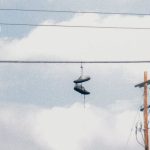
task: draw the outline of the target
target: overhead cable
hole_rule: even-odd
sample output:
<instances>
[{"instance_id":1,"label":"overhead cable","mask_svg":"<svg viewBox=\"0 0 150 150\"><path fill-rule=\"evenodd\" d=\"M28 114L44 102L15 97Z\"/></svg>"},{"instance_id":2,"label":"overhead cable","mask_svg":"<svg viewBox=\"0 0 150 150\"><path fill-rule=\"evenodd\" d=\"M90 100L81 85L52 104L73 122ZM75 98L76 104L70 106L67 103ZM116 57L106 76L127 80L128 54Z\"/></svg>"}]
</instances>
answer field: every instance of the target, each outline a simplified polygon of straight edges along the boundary
<instances>
[{"instance_id":1,"label":"overhead cable","mask_svg":"<svg viewBox=\"0 0 150 150\"><path fill-rule=\"evenodd\" d=\"M138 139L138 131L139 129L138 129L138 122L136 123L136 127L135 128L137 129L135 131L136 140L138 144L141 145L142 147L144 147L144 144L143 143L141 143L141 141L139 141L139 139ZM142 130L141 128L140 130ZM141 132L141 131L140 132ZM142 137L143 138L143 137ZM143 140L144 140L144 139ZM143 142L144 142L144 141Z\"/></svg>"},{"instance_id":2,"label":"overhead cable","mask_svg":"<svg viewBox=\"0 0 150 150\"><path fill-rule=\"evenodd\" d=\"M58 64L73 64L80 63L95 64L131 64L146 63L150 63L150 60L146 61L133 61L135 60L131 61L58 61L42 60L0 60L0 63L15 63L13 64L17 63L20 64L18 63L23 64L39 64L37 63L41 64L39 63L44 64L53 64L51 63Z\"/></svg>"},{"instance_id":3,"label":"overhead cable","mask_svg":"<svg viewBox=\"0 0 150 150\"><path fill-rule=\"evenodd\" d=\"M112 12L96 11L85 11L69 10L54 10L38 9L27 9L17 8L19 9L15 8L0 8L0 11L12 11L27 12L39 12L54 13L66 13L81 14L95 14L110 15L128 15L143 16L149 16L150 14L150 13L141 13L125 12Z\"/></svg>"},{"instance_id":4,"label":"overhead cable","mask_svg":"<svg viewBox=\"0 0 150 150\"><path fill-rule=\"evenodd\" d=\"M127 150L128 149L128 145L132 135L133 134L133 130L137 119L139 115L139 106L138 108L135 115L131 128L129 135L127 139L127 141L123 150Z\"/></svg>"},{"instance_id":5,"label":"overhead cable","mask_svg":"<svg viewBox=\"0 0 150 150\"><path fill-rule=\"evenodd\" d=\"M54 27L69 28L84 28L99 29L116 29L131 30L150 30L150 27L133 27L117 26L99 26L83 25L71 25L55 24L37 24L21 23L12 23L0 22L0 25L9 26L24 26L39 27Z\"/></svg>"}]
</instances>

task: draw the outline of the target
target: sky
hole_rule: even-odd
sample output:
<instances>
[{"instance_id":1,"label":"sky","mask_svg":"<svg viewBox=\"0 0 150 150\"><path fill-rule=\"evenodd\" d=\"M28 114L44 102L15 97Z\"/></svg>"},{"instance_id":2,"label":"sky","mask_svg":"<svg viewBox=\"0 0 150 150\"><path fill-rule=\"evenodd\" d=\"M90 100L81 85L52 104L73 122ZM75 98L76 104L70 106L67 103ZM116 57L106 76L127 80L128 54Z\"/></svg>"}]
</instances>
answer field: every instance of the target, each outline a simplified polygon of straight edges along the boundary
<instances>
[{"instance_id":1,"label":"sky","mask_svg":"<svg viewBox=\"0 0 150 150\"><path fill-rule=\"evenodd\" d=\"M40 150L97 150L101 149L106 150L130 150L135 149L139 150L143 147L137 144L135 137L135 123L142 121L142 114L137 111L143 100L143 89L134 88L134 85L143 81L144 70L150 72L149 64L83 64L84 71L84 75L89 75L92 79L84 84L85 88L92 93L84 98L86 101L85 110L83 104L83 96L73 91L74 85L73 81L80 76L80 64L0 64L0 149L7 150L26 150L24 149ZM81 61L88 60L92 61L121 60L150 60L149 45L150 41L149 34L150 30L133 30L111 29L70 28L46 27L9 26L0 25L0 60L76 60ZM45 25L49 24L70 25L114 26L137 27L150 27L150 16L107 15L89 14L48 13L7 11L0 11L0 22L11 23L32 23ZM111 12L150 13L148 0L104 0L82 0L78 1L72 0L34 0L30 1L22 0L0 0L0 8L11 8L61 10L94 11ZM142 141L140 134L139 139Z\"/></svg>"}]
</instances>

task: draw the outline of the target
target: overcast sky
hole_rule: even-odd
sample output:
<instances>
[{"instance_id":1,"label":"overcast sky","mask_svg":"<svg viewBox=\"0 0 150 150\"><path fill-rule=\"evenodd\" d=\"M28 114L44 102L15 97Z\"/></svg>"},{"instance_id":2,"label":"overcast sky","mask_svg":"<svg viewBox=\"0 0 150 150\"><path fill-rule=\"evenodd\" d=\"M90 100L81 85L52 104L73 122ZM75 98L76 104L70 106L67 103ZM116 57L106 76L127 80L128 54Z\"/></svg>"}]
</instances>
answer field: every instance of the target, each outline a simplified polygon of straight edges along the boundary
<instances>
[{"instance_id":1,"label":"overcast sky","mask_svg":"<svg viewBox=\"0 0 150 150\"><path fill-rule=\"evenodd\" d=\"M143 89L134 88L134 85L143 81L144 70L150 72L149 64L83 64L84 70L84 75L91 75L91 80L83 85L92 93L86 97L86 108L83 107L83 97L73 90L74 85L73 80L77 79L80 75L80 64L0 64L0 149L5 150L69 150L123 150L127 149L131 150L135 149L139 150L142 148L136 143L134 131L135 123L139 120L140 112L136 118L137 108L142 105L143 95ZM150 60L149 44L150 42L150 30L138 30L104 29L72 28L46 27L8 26L0 25L0 60L80 60L78 61L90 60ZM6 11L0 11L0 22L11 23L57 24L74 25L111 26L140 27L150 27L150 16L134 16L86 14L50 13ZM92 11L134 13L150 13L149 7L150 3L148 0L87 0L34 0L30 1L22 0L0 0L0 8L10 8L62 10ZM133 126L133 129L127 146L127 140Z\"/></svg>"}]
</instances>

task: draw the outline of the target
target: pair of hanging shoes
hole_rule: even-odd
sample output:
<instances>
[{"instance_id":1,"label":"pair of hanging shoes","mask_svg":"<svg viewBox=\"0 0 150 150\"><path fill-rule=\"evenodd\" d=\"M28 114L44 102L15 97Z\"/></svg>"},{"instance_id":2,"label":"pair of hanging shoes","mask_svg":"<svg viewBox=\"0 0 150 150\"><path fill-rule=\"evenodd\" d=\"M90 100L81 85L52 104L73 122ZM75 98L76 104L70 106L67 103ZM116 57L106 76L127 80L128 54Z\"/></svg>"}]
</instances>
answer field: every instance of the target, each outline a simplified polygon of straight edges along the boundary
<instances>
[{"instance_id":1,"label":"pair of hanging shoes","mask_svg":"<svg viewBox=\"0 0 150 150\"><path fill-rule=\"evenodd\" d=\"M76 80L73 82L76 84L74 88L74 90L82 94L87 95L91 93L86 90L85 89L82 85L83 84L79 84L85 82L91 79L90 78L89 76L81 76Z\"/></svg>"}]
</instances>

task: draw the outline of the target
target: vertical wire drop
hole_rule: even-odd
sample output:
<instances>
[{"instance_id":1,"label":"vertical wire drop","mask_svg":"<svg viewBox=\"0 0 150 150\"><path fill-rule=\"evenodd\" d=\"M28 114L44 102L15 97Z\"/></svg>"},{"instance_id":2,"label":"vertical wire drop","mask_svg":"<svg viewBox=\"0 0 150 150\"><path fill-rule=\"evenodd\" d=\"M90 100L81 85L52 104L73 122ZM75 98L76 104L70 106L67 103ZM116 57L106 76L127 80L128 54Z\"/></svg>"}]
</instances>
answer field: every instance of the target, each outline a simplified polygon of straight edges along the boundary
<instances>
[{"instance_id":1,"label":"vertical wire drop","mask_svg":"<svg viewBox=\"0 0 150 150\"><path fill-rule=\"evenodd\" d=\"M81 70L81 79L83 76L83 66L81 61L81 68L80 66ZM84 110L85 108L85 94L84 96L83 102L84 104ZM81 85L82 87L82 82Z\"/></svg>"},{"instance_id":2,"label":"vertical wire drop","mask_svg":"<svg viewBox=\"0 0 150 150\"><path fill-rule=\"evenodd\" d=\"M81 63L81 68L80 66L81 70L81 78L83 75L83 70L82 61Z\"/></svg>"},{"instance_id":3,"label":"vertical wire drop","mask_svg":"<svg viewBox=\"0 0 150 150\"><path fill-rule=\"evenodd\" d=\"M84 110L85 108L85 94L84 96Z\"/></svg>"}]
</instances>

